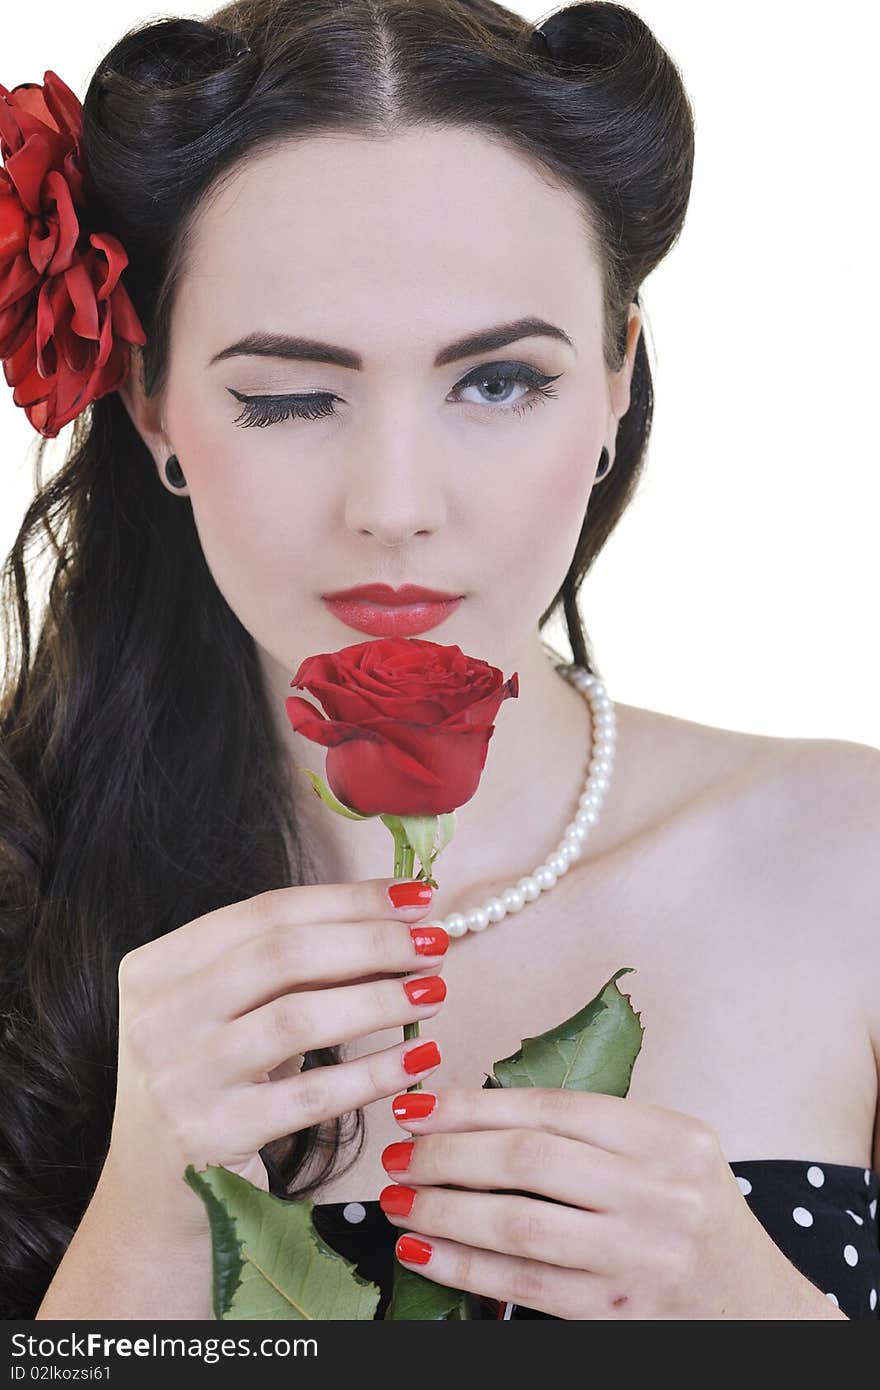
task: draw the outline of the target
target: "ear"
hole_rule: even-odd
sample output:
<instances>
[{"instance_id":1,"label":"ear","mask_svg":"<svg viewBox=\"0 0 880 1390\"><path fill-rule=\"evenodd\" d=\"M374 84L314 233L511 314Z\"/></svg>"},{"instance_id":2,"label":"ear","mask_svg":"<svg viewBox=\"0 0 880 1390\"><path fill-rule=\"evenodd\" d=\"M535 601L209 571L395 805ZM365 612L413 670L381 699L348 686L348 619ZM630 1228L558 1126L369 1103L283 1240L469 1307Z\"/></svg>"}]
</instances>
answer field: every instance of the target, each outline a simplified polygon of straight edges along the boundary
<instances>
[{"instance_id":1,"label":"ear","mask_svg":"<svg viewBox=\"0 0 880 1390\"><path fill-rule=\"evenodd\" d=\"M134 426L152 455L161 479L165 482L164 469L165 462L172 449L163 428L162 409L162 400L160 396L147 396L144 389L142 353L137 345L131 347L131 367L126 379L117 389Z\"/></svg>"},{"instance_id":2,"label":"ear","mask_svg":"<svg viewBox=\"0 0 880 1390\"><path fill-rule=\"evenodd\" d=\"M629 408L631 384L637 347L643 324L641 310L634 302L629 305L627 339L624 363L619 370L611 375L610 396L612 411L618 421L624 416Z\"/></svg>"}]
</instances>

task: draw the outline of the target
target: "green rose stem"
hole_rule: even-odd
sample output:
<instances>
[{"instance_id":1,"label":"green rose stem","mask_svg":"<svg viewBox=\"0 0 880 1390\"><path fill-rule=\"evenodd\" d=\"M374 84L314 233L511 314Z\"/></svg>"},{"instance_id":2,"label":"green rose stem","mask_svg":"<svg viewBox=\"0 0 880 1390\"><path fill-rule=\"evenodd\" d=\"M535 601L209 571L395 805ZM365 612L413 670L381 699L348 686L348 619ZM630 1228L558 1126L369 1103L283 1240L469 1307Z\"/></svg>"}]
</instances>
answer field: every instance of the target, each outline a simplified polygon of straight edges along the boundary
<instances>
[{"instance_id":1,"label":"green rose stem","mask_svg":"<svg viewBox=\"0 0 880 1390\"><path fill-rule=\"evenodd\" d=\"M394 868L394 878L412 878L414 869L415 851L403 834L393 832L395 845ZM404 1025L404 1040L416 1039L420 1037L419 1023L417 1020ZM406 1088L409 1092L422 1088L421 1080ZM417 877L422 877L421 872Z\"/></svg>"},{"instance_id":2,"label":"green rose stem","mask_svg":"<svg viewBox=\"0 0 880 1390\"><path fill-rule=\"evenodd\" d=\"M456 826L455 812L448 812L438 816L402 817L388 813L379 816L394 838L394 878L412 879L415 857L418 852L422 867L415 877L436 889L439 885L433 875L434 860L450 842L454 835ZM328 808L347 819L356 820L373 819L372 815L360 813L340 801L323 779L306 767L300 766L296 768L310 780L313 791ZM419 1022L415 1021L404 1026L404 1040L420 1038ZM410 1091L423 1088L418 1080L406 1089Z\"/></svg>"}]
</instances>

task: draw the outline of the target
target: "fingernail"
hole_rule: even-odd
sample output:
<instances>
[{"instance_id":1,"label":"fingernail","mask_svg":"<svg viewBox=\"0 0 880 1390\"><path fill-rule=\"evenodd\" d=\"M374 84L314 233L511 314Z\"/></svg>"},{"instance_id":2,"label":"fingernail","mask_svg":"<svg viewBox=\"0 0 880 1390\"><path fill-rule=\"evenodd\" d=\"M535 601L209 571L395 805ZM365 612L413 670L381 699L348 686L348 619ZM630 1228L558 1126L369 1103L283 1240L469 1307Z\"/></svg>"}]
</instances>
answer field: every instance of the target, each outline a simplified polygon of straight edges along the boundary
<instances>
[{"instance_id":1,"label":"fingernail","mask_svg":"<svg viewBox=\"0 0 880 1390\"><path fill-rule=\"evenodd\" d=\"M409 1168L414 1144L414 1140L391 1143L383 1149L380 1159L383 1167L390 1172L403 1172Z\"/></svg>"},{"instance_id":2,"label":"fingernail","mask_svg":"<svg viewBox=\"0 0 880 1390\"><path fill-rule=\"evenodd\" d=\"M395 1097L392 1103L393 1113L396 1119L409 1121L422 1119L431 1114L435 1107L437 1098L434 1094L423 1091L405 1092Z\"/></svg>"},{"instance_id":3,"label":"fingernail","mask_svg":"<svg viewBox=\"0 0 880 1390\"><path fill-rule=\"evenodd\" d=\"M433 1252L430 1244L422 1240L405 1234L397 1240L395 1247L395 1253L400 1260L420 1265L426 1264L430 1259Z\"/></svg>"},{"instance_id":4,"label":"fingernail","mask_svg":"<svg viewBox=\"0 0 880 1390\"><path fill-rule=\"evenodd\" d=\"M428 1005L444 1001L447 992L445 982L441 976L429 976L422 978L417 978L404 982L404 988L411 1003L415 1005Z\"/></svg>"},{"instance_id":5,"label":"fingernail","mask_svg":"<svg viewBox=\"0 0 880 1390\"><path fill-rule=\"evenodd\" d=\"M406 1052L403 1057L403 1066L408 1073L415 1074L424 1070L437 1066L441 1060L440 1049L435 1041L429 1040Z\"/></svg>"},{"instance_id":6,"label":"fingernail","mask_svg":"<svg viewBox=\"0 0 880 1390\"><path fill-rule=\"evenodd\" d=\"M383 1189L379 1196L379 1201L382 1211L390 1215L408 1216L411 1211L416 1193L415 1189L401 1184L393 1183Z\"/></svg>"},{"instance_id":7,"label":"fingernail","mask_svg":"<svg viewBox=\"0 0 880 1390\"><path fill-rule=\"evenodd\" d=\"M407 880L392 884L386 891L393 907L397 910L402 910L416 908L423 908L431 904L433 891L430 885L418 880Z\"/></svg>"},{"instance_id":8,"label":"fingernail","mask_svg":"<svg viewBox=\"0 0 880 1390\"><path fill-rule=\"evenodd\" d=\"M426 955L440 955L448 951L449 937L445 929L439 926L428 925L426 926L420 925L409 929L416 951Z\"/></svg>"}]
</instances>

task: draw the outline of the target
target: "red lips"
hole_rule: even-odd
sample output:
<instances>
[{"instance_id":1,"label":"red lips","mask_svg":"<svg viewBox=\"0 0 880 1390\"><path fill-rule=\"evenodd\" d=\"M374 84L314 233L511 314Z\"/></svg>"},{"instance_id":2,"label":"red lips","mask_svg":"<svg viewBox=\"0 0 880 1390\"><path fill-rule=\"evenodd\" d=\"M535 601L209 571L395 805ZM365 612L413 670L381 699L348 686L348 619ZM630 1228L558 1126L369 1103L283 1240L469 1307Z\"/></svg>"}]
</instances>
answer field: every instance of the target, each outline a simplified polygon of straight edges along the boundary
<instances>
[{"instance_id":1,"label":"red lips","mask_svg":"<svg viewBox=\"0 0 880 1390\"><path fill-rule=\"evenodd\" d=\"M424 602L447 602L462 596L454 593L435 590L408 584L396 590L383 583L371 583L322 595L322 597L333 600L340 599L371 602L391 606L401 606Z\"/></svg>"}]
</instances>

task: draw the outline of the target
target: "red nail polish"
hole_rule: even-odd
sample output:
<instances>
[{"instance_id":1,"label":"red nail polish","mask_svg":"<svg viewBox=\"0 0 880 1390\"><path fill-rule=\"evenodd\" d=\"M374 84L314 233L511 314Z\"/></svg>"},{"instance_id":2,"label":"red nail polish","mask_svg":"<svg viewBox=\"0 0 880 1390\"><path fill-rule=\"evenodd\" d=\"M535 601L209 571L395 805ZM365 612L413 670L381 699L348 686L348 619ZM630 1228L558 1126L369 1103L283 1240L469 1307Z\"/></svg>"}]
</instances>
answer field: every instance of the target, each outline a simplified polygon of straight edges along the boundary
<instances>
[{"instance_id":1,"label":"red nail polish","mask_svg":"<svg viewBox=\"0 0 880 1390\"><path fill-rule=\"evenodd\" d=\"M397 1120L418 1120L427 1117L435 1108L437 1096L423 1090L404 1093L395 1097L392 1103L393 1114Z\"/></svg>"},{"instance_id":2,"label":"red nail polish","mask_svg":"<svg viewBox=\"0 0 880 1390\"><path fill-rule=\"evenodd\" d=\"M440 955L448 951L449 941L449 936L444 928L437 926L420 926L410 928L410 933L417 952L427 955Z\"/></svg>"},{"instance_id":3,"label":"red nail polish","mask_svg":"<svg viewBox=\"0 0 880 1390\"><path fill-rule=\"evenodd\" d=\"M398 908L424 907L432 902L433 890L430 885L418 880L412 880L393 884L387 888L387 892L393 907Z\"/></svg>"},{"instance_id":4,"label":"red nail polish","mask_svg":"<svg viewBox=\"0 0 880 1390\"><path fill-rule=\"evenodd\" d=\"M429 1040L410 1050L403 1055L403 1066L408 1073L415 1074L419 1072L438 1065L442 1059L439 1048L435 1041Z\"/></svg>"},{"instance_id":5,"label":"red nail polish","mask_svg":"<svg viewBox=\"0 0 880 1390\"><path fill-rule=\"evenodd\" d=\"M447 992L445 982L440 976L430 976L406 981L403 986L411 1003L418 1005L427 1005L437 1003L445 999Z\"/></svg>"},{"instance_id":6,"label":"red nail polish","mask_svg":"<svg viewBox=\"0 0 880 1390\"><path fill-rule=\"evenodd\" d=\"M395 1246L395 1251L398 1258L407 1262L422 1265L426 1264L430 1259L432 1254L432 1248L430 1244L424 1241L408 1235L404 1235L399 1238Z\"/></svg>"},{"instance_id":7,"label":"red nail polish","mask_svg":"<svg viewBox=\"0 0 880 1390\"><path fill-rule=\"evenodd\" d=\"M416 1194L416 1190L410 1187L395 1183L384 1188L379 1196L380 1208L387 1214L391 1215L408 1216L412 1208Z\"/></svg>"},{"instance_id":8,"label":"red nail polish","mask_svg":"<svg viewBox=\"0 0 880 1390\"><path fill-rule=\"evenodd\" d=\"M380 1161L387 1171L394 1172L401 1172L407 1170L410 1164L414 1142L413 1140L393 1143L385 1147L381 1155Z\"/></svg>"}]
</instances>

